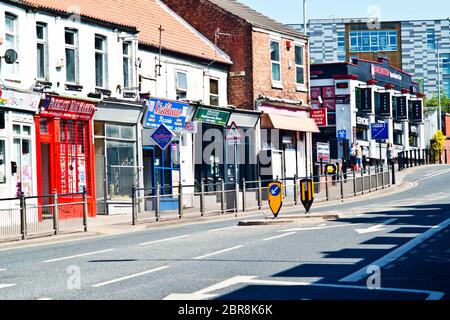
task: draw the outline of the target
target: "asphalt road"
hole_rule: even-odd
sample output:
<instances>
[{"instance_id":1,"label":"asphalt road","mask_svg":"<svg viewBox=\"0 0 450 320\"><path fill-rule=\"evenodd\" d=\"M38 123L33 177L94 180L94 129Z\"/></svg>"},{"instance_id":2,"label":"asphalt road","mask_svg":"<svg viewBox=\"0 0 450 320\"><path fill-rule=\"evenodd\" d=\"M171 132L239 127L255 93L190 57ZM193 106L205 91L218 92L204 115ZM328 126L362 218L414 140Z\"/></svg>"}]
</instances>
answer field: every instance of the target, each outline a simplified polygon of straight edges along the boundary
<instances>
[{"instance_id":1,"label":"asphalt road","mask_svg":"<svg viewBox=\"0 0 450 320\"><path fill-rule=\"evenodd\" d=\"M354 202L316 208L311 212L352 212L352 216L336 221L249 227L238 227L235 220L215 221L199 224L159 228L134 233L0 251L0 299L175 299L324 300L344 300L450 299L450 190L446 188L450 175L450 166L437 166L419 168L404 179L413 183L410 188L400 193Z\"/></svg>"}]
</instances>

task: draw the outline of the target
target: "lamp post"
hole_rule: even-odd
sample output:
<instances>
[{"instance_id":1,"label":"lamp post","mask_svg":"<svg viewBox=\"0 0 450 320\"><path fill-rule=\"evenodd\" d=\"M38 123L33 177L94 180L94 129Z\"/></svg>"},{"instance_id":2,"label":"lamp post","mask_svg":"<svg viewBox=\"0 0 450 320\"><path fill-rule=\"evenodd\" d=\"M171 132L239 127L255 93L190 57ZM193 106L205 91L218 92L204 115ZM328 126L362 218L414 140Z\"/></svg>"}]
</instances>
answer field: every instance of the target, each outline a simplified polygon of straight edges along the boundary
<instances>
[{"instance_id":1,"label":"lamp post","mask_svg":"<svg viewBox=\"0 0 450 320\"><path fill-rule=\"evenodd\" d=\"M442 130L441 108L441 82L440 53L439 45L440 45L439 41L439 37L436 38L437 54L437 73L438 81L437 79L438 85L438 130Z\"/></svg>"}]
</instances>

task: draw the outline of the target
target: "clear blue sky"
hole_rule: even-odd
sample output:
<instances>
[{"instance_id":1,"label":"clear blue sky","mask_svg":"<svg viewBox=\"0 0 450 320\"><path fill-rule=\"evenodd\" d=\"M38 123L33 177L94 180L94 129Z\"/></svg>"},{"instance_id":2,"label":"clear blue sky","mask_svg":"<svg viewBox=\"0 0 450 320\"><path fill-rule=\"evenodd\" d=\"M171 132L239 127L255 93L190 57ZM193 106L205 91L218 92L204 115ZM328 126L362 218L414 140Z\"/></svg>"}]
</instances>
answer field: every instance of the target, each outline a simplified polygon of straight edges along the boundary
<instances>
[{"instance_id":1,"label":"clear blue sky","mask_svg":"<svg viewBox=\"0 0 450 320\"><path fill-rule=\"evenodd\" d=\"M343 17L347 18L352 17L373 17L373 12L380 12L381 21L430 19L445 19L450 17L450 0L361 0L307 0L307 19L320 18ZM268 16L283 23L302 23L303 19L303 0L238 0L243 3ZM372 5L377 7L373 9L370 9Z\"/></svg>"}]
</instances>

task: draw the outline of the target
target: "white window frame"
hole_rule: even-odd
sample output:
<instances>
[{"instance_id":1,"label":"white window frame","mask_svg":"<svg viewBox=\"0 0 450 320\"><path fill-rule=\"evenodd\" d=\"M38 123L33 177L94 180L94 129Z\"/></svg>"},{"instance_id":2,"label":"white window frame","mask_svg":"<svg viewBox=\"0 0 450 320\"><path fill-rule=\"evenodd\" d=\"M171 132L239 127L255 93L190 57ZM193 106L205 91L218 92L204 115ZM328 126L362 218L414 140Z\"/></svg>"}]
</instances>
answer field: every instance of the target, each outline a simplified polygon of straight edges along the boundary
<instances>
[{"instance_id":1,"label":"white window frame","mask_svg":"<svg viewBox=\"0 0 450 320\"><path fill-rule=\"evenodd\" d=\"M105 89L108 87L107 70L107 37L103 35L99 34L95 34L94 41L94 48L95 54L94 58L95 64L95 84L97 88L100 88ZM97 62L96 56L97 54L102 55L102 82L100 86L97 82L98 80L97 77L97 66L96 62ZM97 39L101 39L102 41L102 49L98 49L95 47L95 43Z\"/></svg>"},{"instance_id":2,"label":"white window frame","mask_svg":"<svg viewBox=\"0 0 450 320\"><path fill-rule=\"evenodd\" d=\"M40 65L40 61L37 61L36 78L36 79L40 80L44 80L47 81L49 76L48 63L48 27L46 23L42 22L36 22L36 59L38 50L37 47L38 45L42 45L44 49L44 64L43 69L44 73L44 77L40 77L38 70L40 68L39 63ZM37 28L39 27L43 28L43 39L39 39L37 35Z\"/></svg>"},{"instance_id":3,"label":"white window frame","mask_svg":"<svg viewBox=\"0 0 450 320\"><path fill-rule=\"evenodd\" d=\"M271 70L271 79L273 86L278 87L282 86L282 69L281 62L282 58L281 51L281 39L277 39L271 38L270 41L269 46L270 50ZM272 60L272 42L278 44L279 58L279 60ZM273 68L274 63L275 64L279 65L280 73L280 80L274 79Z\"/></svg>"},{"instance_id":4,"label":"white window frame","mask_svg":"<svg viewBox=\"0 0 450 320\"><path fill-rule=\"evenodd\" d=\"M79 82L79 36L78 29L71 28L67 27L64 31L64 37L67 32L75 34L74 35L74 44L67 44L64 39L65 47L65 55L66 59L65 64L66 69L68 64L67 61L67 50L73 50L74 52L74 82L69 81L67 78L67 68L66 70L66 74L65 79L66 83L73 84L78 84Z\"/></svg>"},{"instance_id":5,"label":"white window frame","mask_svg":"<svg viewBox=\"0 0 450 320\"><path fill-rule=\"evenodd\" d=\"M7 47L6 46L5 51L8 49L12 49L19 53L18 46L19 48L18 37L19 34L18 29L18 16L10 12L5 12L4 20L5 32L5 39L4 41L6 45L6 38L9 36L13 38L13 45L11 48ZM5 66L6 74L10 76L14 75L18 76L18 62L16 62L12 64L4 64ZM13 21L13 26L14 30L12 32L7 30L6 25L6 20L10 17Z\"/></svg>"},{"instance_id":6,"label":"white window frame","mask_svg":"<svg viewBox=\"0 0 450 320\"><path fill-rule=\"evenodd\" d=\"M187 99L188 89L189 91L188 77L188 73L185 71L181 70L177 70L175 71L176 83L176 92L177 100L180 100ZM186 88L181 88L179 85L178 73L179 74L184 74L186 78ZM178 99L179 92L180 93L184 93L185 95L185 97L181 99Z\"/></svg>"},{"instance_id":7,"label":"white window frame","mask_svg":"<svg viewBox=\"0 0 450 320\"><path fill-rule=\"evenodd\" d=\"M220 80L218 78L210 77L209 80L210 85L209 92L209 104L212 105L211 102L211 97L217 98L218 103L217 106L221 105L220 104ZM211 90L211 81L216 81L217 83L217 94L212 93Z\"/></svg>"},{"instance_id":8,"label":"white window frame","mask_svg":"<svg viewBox=\"0 0 450 320\"><path fill-rule=\"evenodd\" d=\"M126 41L124 41L122 46L123 60L123 85L124 89L128 88L133 86L133 82L132 65L132 42ZM126 79L125 72L125 61L127 60L128 75L128 79ZM125 46L129 47L128 48L128 53L124 53ZM126 84L127 80L128 82L128 87Z\"/></svg>"},{"instance_id":9,"label":"white window frame","mask_svg":"<svg viewBox=\"0 0 450 320\"><path fill-rule=\"evenodd\" d=\"M294 51L295 57L294 56L295 66L295 79L297 86L301 86L302 87L306 85L306 76L305 57L305 46L304 44L296 43L294 47ZM301 83L297 82L297 75L298 69L296 68L302 68L303 70L303 83ZM297 64L297 55L296 57L297 48L301 48L302 56L302 64L300 65Z\"/></svg>"}]
</instances>

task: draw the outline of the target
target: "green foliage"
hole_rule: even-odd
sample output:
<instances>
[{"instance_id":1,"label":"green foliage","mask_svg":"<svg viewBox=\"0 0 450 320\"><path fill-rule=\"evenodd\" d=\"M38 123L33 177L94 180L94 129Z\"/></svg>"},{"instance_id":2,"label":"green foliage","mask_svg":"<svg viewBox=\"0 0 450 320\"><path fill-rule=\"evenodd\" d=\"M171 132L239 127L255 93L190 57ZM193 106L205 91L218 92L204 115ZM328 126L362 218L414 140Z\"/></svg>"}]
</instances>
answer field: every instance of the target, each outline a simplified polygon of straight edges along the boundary
<instances>
[{"instance_id":1,"label":"green foliage","mask_svg":"<svg viewBox=\"0 0 450 320\"><path fill-rule=\"evenodd\" d=\"M429 98L425 98L425 113L428 114L430 113L438 107L438 96L439 95L435 94ZM450 113L450 97L447 96L443 88L441 88L441 108L443 113Z\"/></svg>"},{"instance_id":2,"label":"green foliage","mask_svg":"<svg viewBox=\"0 0 450 320\"><path fill-rule=\"evenodd\" d=\"M442 153L443 149L444 149L444 145L446 138L443 134L441 130L438 130L433 137L433 139L431 142L431 148L432 148L435 160L436 161L440 160L439 158Z\"/></svg>"}]
</instances>

